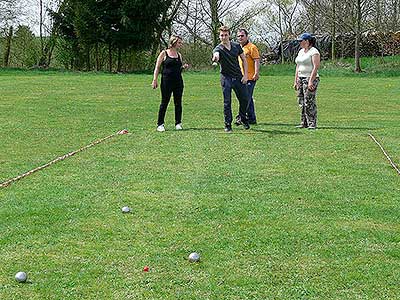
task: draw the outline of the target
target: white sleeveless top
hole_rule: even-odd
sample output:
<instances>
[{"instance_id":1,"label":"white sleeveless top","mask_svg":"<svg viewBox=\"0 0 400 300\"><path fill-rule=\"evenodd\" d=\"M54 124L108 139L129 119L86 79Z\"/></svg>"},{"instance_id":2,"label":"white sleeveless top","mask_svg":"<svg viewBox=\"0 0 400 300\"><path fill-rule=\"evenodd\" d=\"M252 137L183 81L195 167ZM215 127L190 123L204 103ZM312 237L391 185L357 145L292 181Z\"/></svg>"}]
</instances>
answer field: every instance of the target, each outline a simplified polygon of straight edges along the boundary
<instances>
[{"instance_id":1,"label":"white sleeveless top","mask_svg":"<svg viewBox=\"0 0 400 300\"><path fill-rule=\"evenodd\" d=\"M298 54L295 60L296 63L298 67L298 77L310 77L313 68L312 57L313 56L317 54L320 54L318 50L316 48L312 47L306 52L305 53L304 49L301 49ZM317 77L319 77L318 72L316 76Z\"/></svg>"}]
</instances>

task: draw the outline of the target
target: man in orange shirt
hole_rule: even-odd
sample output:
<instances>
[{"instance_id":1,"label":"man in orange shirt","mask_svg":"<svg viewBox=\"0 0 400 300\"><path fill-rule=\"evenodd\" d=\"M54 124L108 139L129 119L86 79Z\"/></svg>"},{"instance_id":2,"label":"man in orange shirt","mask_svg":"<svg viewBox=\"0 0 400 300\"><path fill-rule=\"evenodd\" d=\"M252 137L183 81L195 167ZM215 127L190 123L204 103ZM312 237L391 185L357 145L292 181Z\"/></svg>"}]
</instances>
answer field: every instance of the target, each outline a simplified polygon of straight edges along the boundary
<instances>
[{"instance_id":1,"label":"man in orange shirt","mask_svg":"<svg viewBox=\"0 0 400 300\"><path fill-rule=\"evenodd\" d=\"M257 121L255 111L253 95L254 90L256 82L259 78L260 58L258 48L254 44L249 41L248 37L248 33L246 29L238 29L237 35L238 41L242 47L247 61L248 69L248 77L247 86L249 98L248 111L248 119L250 124L256 124ZM239 115L236 119L236 125L240 125L241 123ZM244 72L243 69L242 62L239 60L240 65L242 69L242 73Z\"/></svg>"}]
</instances>

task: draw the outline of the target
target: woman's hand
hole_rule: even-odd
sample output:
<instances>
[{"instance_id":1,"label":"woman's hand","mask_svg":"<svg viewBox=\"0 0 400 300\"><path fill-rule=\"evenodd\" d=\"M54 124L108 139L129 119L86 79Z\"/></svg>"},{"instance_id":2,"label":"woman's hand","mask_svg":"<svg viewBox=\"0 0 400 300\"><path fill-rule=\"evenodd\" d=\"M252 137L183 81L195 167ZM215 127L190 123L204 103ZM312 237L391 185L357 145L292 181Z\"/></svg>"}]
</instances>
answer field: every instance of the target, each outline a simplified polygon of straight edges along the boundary
<instances>
[{"instance_id":1,"label":"woman's hand","mask_svg":"<svg viewBox=\"0 0 400 300\"><path fill-rule=\"evenodd\" d=\"M308 88L310 91L314 91L315 89L315 85L314 87L313 81L310 80L308 84Z\"/></svg>"},{"instance_id":2,"label":"woman's hand","mask_svg":"<svg viewBox=\"0 0 400 300\"><path fill-rule=\"evenodd\" d=\"M157 80L153 80L151 86L152 84L152 88L155 89L159 86L158 85Z\"/></svg>"},{"instance_id":3,"label":"woman's hand","mask_svg":"<svg viewBox=\"0 0 400 300\"><path fill-rule=\"evenodd\" d=\"M296 82L298 81L294 81L293 88L297 91L299 87L298 83Z\"/></svg>"}]
</instances>

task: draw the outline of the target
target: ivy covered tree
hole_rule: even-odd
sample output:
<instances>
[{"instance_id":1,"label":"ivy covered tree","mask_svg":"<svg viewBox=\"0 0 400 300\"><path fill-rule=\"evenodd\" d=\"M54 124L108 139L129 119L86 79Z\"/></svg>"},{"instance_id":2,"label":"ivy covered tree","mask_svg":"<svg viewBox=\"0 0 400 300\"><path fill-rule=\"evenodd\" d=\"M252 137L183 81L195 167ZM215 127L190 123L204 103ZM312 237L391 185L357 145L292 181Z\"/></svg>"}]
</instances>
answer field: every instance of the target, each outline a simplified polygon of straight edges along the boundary
<instances>
[{"instance_id":1,"label":"ivy covered tree","mask_svg":"<svg viewBox=\"0 0 400 300\"><path fill-rule=\"evenodd\" d=\"M99 47L106 47L108 51L108 62L109 70L112 71L114 53L117 53L117 71L121 70L121 56L124 51L138 51L150 49L156 42L159 37L157 34L163 19L163 14L169 9L172 4L172 0L64 0L60 9L57 13L53 12L53 17L59 25L60 34L64 39L74 55L74 67L81 68L85 64L87 69L91 67L90 54L94 48L96 59L96 66L99 70Z\"/></svg>"}]
</instances>

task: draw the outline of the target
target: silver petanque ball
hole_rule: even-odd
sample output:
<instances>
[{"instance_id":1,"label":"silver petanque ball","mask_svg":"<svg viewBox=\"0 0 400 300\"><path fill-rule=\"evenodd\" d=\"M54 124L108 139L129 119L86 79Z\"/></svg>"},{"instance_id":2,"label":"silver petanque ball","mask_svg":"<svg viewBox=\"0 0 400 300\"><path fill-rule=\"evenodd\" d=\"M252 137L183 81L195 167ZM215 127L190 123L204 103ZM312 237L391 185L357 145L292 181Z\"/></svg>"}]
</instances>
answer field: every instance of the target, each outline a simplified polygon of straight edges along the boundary
<instances>
[{"instance_id":1,"label":"silver petanque ball","mask_svg":"<svg viewBox=\"0 0 400 300\"><path fill-rule=\"evenodd\" d=\"M123 208L121 209L123 213L130 213L131 209L127 206L123 206L125 207L121 207Z\"/></svg>"},{"instance_id":2,"label":"silver petanque ball","mask_svg":"<svg viewBox=\"0 0 400 300\"><path fill-rule=\"evenodd\" d=\"M200 255L198 253L194 252L190 254L188 258L189 262L198 262L200 259Z\"/></svg>"},{"instance_id":3,"label":"silver petanque ball","mask_svg":"<svg viewBox=\"0 0 400 300\"><path fill-rule=\"evenodd\" d=\"M15 276L15 278L17 282L22 282L20 283L26 282L27 278L27 274L24 272L18 272Z\"/></svg>"}]
</instances>

